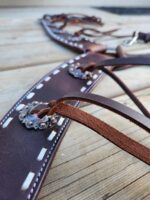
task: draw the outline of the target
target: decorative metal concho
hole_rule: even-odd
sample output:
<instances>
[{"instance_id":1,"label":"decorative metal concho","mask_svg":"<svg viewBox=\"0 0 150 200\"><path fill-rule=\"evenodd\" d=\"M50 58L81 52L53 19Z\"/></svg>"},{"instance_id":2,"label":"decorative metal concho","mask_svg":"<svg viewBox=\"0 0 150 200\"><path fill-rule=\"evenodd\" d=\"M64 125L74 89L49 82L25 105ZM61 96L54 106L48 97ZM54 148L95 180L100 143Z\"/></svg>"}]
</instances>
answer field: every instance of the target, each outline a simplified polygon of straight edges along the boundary
<instances>
[{"instance_id":1,"label":"decorative metal concho","mask_svg":"<svg viewBox=\"0 0 150 200\"><path fill-rule=\"evenodd\" d=\"M34 130L40 129L38 130L48 129L46 128L51 127L56 123L57 123L58 119L57 121L58 116L55 114L51 116L49 116L45 115L44 117L40 118L39 118L37 114L34 113L34 115L32 112L34 109L41 105L48 105L48 103L40 102L36 101L32 101L34 102L29 103L22 108L19 112L19 120L20 120L22 124L24 124L26 128L31 129L36 129Z\"/></svg>"},{"instance_id":2,"label":"decorative metal concho","mask_svg":"<svg viewBox=\"0 0 150 200\"><path fill-rule=\"evenodd\" d=\"M68 69L69 75L70 73L73 77L81 79L88 79L92 78L92 74L93 76L92 72L87 71L83 72L79 67L78 65L74 64L72 64Z\"/></svg>"}]
</instances>

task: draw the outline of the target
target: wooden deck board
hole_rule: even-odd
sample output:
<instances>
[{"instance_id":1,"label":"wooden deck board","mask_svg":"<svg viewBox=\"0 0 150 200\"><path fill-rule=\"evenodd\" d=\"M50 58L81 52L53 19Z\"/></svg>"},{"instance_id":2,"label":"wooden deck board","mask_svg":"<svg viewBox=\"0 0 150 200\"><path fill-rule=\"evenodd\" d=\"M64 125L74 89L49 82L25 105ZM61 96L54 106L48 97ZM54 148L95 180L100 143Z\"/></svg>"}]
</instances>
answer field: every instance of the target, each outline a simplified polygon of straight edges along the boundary
<instances>
[{"instance_id":1,"label":"wooden deck board","mask_svg":"<svg viewBox=\"0 0 150 200\"><path fill-rule=\"evenodd\" d=\"M75 200L104 200L108 199L113 200L119 199L120 200L148 200L150 197L150 175L149 173L150 167L117 147L87 128L73 121L58 151L51 168L44 182L40 193L37 199L46 200L56 200L54 199L64 200L68 199ZM49 8L0 9L0 78L1 82L0 87L1 96L0 101L1 106L0 117L2 117L24 92L32 86L41 77L64 61L73 57L77 54L57 44L46 36L39 23L38 19L45 13L57 13L64 12L64 8ZM88 8L68 8L65 8L65 12L82 12L82 13L101 16L107 24L103 29L118 27L120 28L118 34L128 34L135 30L148 31L149 18L145 16L142 17L136 16L129 17L125 16L119 17L116 15ZM82 104L82 109L102 119L131 137L149 147L150 147L150 137L146 132L124 119L104 109L88 104ZM150 72L149 67L142 66L115 73L131 88L144 104L150 111ZM136 107L128 97L124 95L122 90L109 78L105 77L103 81L94 89L94 93L103 95L114 99L137 110ZM137 44L130 48L126 48L128 53L150 53L149 49L150 45ZM123 41L112 38L105 37L97 40L113 46ZM139 26L137 27L137 21Z\"/></svg>"}]
</instances>

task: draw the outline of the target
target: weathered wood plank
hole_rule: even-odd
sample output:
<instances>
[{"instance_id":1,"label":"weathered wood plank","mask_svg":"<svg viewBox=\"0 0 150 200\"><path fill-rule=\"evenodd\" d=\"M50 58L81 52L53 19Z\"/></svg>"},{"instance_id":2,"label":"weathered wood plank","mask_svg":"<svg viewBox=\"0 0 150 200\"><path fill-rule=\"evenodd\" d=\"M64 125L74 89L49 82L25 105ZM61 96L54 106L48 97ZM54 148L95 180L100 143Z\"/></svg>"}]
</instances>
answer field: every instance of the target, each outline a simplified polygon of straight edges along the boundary
<instances>
[{"instance_id":1,"label":"weathered wood plank","mask_svg":"<svg viewBox=\"0 0 150 200\"><path fill-rule=\"evenodd\" d=\"M51 42L51 41L47 43L41 42L34 44L29 43L31 44L15 45L16 46L11 45L11 46L0 47L1 55L0 70L2 71L10 69L14 69L24 67L29 67L33 65L46 64L61 61L67 59L68 59L74 55L74 53L70 51L69 50L59 46L58 44L54 44L54 42Z\"/></svg>"},{"instance_id":2,"label":"weathered wood plank","mask_svg":"<svg viewBox=\"0 0 150 200\"><path fill-rule=\"evenodd\" d=\"M139 0L122 1L116 0L115 2L112 0L100 0L102 1L97 0L91 1L92 0L82 1L78 1L80 0L70 2L69 0L64 0L60 2L59 0L52 0L50 1L46 0L41 2L40 0L22 1L24 0L16 0L12 2L8 0L4 0L6 1L1 1L0 4L2 6L59 6L65 6L63 5L70 6L105 6L129 6L135 6L141 7L145 6L146 7L150 5L148 0L139 1Z\"/></svg>"}]
</instances>

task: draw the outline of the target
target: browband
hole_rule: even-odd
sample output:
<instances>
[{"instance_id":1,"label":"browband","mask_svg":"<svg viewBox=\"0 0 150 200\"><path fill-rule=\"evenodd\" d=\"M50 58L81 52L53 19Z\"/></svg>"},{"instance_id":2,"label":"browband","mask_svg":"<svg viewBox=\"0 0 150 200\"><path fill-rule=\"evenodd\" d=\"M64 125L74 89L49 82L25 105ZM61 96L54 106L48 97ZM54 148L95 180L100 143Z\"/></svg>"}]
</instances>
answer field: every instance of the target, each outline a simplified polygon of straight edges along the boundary
<instances>
[{"instance_id":1,"label":"browband","mask_svg":"<svg viewBox=\"0 0 150 200\"><path fill-rule=\"evenodd\" d=\"M150 65L150 59L148 55L135 56L127 55L120 46L114 49L114 52L109 52L109 48L104 44L98 44L93 40L88 37L97 37L108 36L118 38L132 37L130 43L137 40L141 40L145 42L150 42L150 34L141 32L130 35L118 36L114 34L118 29L109 30L104 32L93 28L83 28L73 34L62 30L69 24L75 25L81 23L92 24L100 27L104 25L102 19L97 17L73 13L75 14L44 15L41 21L41 23L48 36L57 42L73 50L81 53L80 55L63 63L51 72L46 75L21 97L18 101L8 112L0 122L0 156L2 163L0 166L1 173L0 184L0 199L32 200L36 199L38 193L47 171L51 164L57 150L70 124L70 118L92 129L122 149L126 151L149 165L150 163L150 149L134 140L97 118L77 108L80 101L88 102L105 108L131 121L145 130L150 133L150 115L148 111L139 100L113 71L139 65ZM128 107L110 99L98 95L90 94L89 93L100 79L101 80L105 73L108 75L119 85L138 107L143 114L141 114ZM12 171L12 166L16 170Z\"/></svg>"},{"instance_id":2,"label":"browband","mask_svg":"<svg viewBox=\"0 0 150 200\"><path fill-rule=\"evenodd\" d=\"M97 69L101 70L111 77L115 81L120 85L120 86L132 100L143 113L143 115L121 104L110 99L104 97L91 94L85 94L79 93L65 95L65 97L59 99L55 102L49 104L51 108L47 108L39 111L38 114L52 115L56 112L57 113L75 120L91 128L100 134L101 129L97 129L97 124L102 124L103 122L97 119L93 118L86 113L78 109L66 104L62 103L64 101L71 101L75 100L80 101L84 101L98 105L108 109L130 120L142 128L149 132L150 128L149 122L150 114L148 111L135 95L131 91L124 83L123 81L112 72L106 67L115 66L111 69L116 70L120 68L125 68L129 66L133 66L150 65L150 59L148 55L134 56L127 55L123 52L121 47L116 48L117 52L115 58L111 58L107 59L104 56L101 60L101 55L106 53L107 47L104 47L104 49L102 48L100 54L98 50L97 53L96 61L88 65L84 65L76 67L83 73ZM113 142L120 147L147 163L150 164L150 160L148 156L150 152L149 149L137 143L135 144L136 148L135 152L124 146L120 146L120 144L110 138L108 139ZM140 40L144 40L144 42L148 41L149 35L140 32L139 34L134 33L133 36ZM93 29L83 29L75 33L79 35L84 34L87 36L93 36L84 32L90 30L97 34L102 34L101 32ZM128 140L127 136L123 136L120 132L120 137L122 137L122 143L125 144ZM119 137L119 133L112 128L105 124L106 129L107 131L107 126L109 127L109 130L112 129L111 132L116 133L117 137ZM146 159L141 155L145 152L140 150L145 148L147 157ZM93 123L90 126L86 118L87 115ZM102 133L104 137L109 138L105 134L105 132ZM136 142L131 139L130 138L132 144L133 143ZM139 152L144 152L140 155L139 157ZM45 22L43 22L43 25L46 26ZM113 32L109 31L108 34ZM99 44L100 48L102 46ZM89 46L92 44L88 44ZM50 21L50 15L49 18ZM96 120L96 126L95 122Z\"/></svg>"}]
</instances>

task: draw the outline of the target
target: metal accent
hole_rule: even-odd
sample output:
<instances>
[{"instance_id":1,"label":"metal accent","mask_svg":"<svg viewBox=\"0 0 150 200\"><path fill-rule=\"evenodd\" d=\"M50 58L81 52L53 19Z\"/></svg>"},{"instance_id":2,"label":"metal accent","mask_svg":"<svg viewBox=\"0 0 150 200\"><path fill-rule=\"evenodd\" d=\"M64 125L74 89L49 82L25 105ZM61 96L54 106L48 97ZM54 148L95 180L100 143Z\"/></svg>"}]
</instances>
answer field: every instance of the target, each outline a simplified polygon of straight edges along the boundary
<instances>
[{"instance_id":1,"label":"metal accent","mask_svg":"<svg viewBox=\"0 0 150 200\"><path fill-rule=\"evenodd\" d=\"M57 121L58 116L55 114L51 116L45 115L44 117L40 118L36 113L32 113L32 111L36 108L41 105L48 105L48 103L40 102L36 101L32 101L34 102L29 103L22 108L19 112L19 120L20 120L22 124L24 124L26 128L31 129L36 129L34 130L40 129L38 130L48 129L46 128L50 127L56 123L57 123L58 119Z\"/></svg>"},{"instance_id":2,"label":"metal accent","mask_svg":"<svg viewBox=\"0 0 150 200\"><path fill-rule=\"evenodd\" d=\"M138 38L138 32L134 32L134 33L131 39L123 41L122 45L125 46L131 46L135 43L137 42Z\"/></svg>"},{"instance_id":3,"label":"metal accent","mask_svg":"<svg viewBox=\"0 0 150 200\"><path fill-rule=\"evenodd\" d=\"M81 79L87 79L85 80L92 78L93 75L92 72L87 71L83 72L79 67L78 65L72 64L68 69L69 75L70 73L73 77Z\"/></svg>"}]
</instances>

